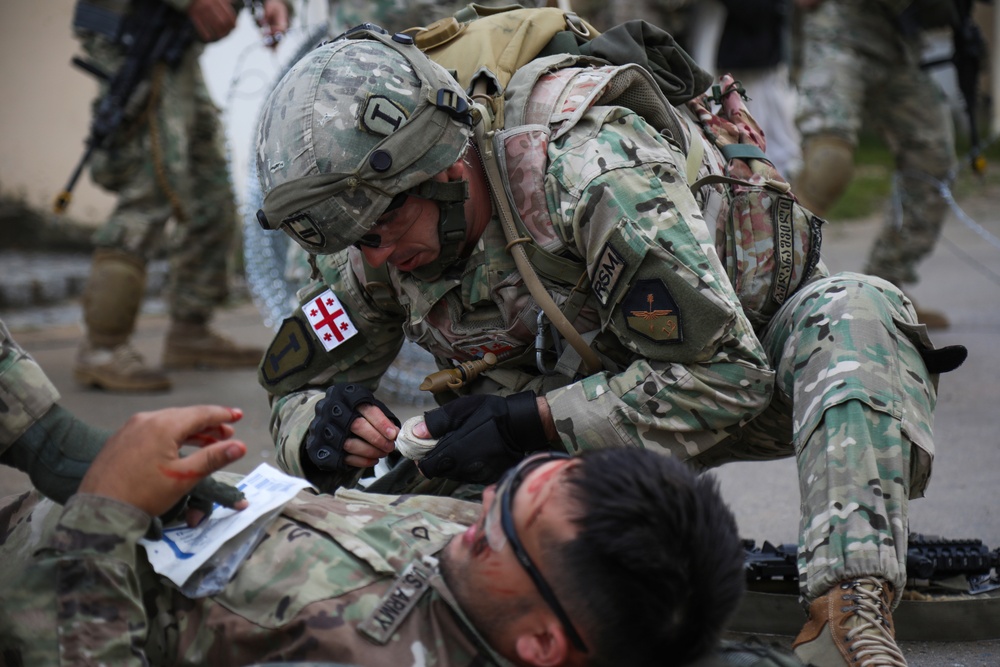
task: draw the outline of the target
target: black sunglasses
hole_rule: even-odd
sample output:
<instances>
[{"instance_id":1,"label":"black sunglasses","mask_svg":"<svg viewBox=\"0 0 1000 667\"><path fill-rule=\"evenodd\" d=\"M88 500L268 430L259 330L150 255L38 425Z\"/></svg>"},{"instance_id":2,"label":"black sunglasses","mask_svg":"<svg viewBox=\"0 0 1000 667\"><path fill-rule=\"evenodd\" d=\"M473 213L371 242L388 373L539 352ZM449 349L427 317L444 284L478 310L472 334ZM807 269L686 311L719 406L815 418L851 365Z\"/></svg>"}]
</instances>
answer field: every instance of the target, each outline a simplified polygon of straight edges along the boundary
<instances>
[{"instance_id":1,"label":"black sunglasses","mask_svg":"<svg viewBox=\"0 0 1000 667\"><path fill-rule=\"evenodd\" d=\"M548 584L526 551L516 532L512 510L514 494L531 471L550 461L571 458L569 454L558 452L541 452L527 457L516 466L506 472L496 485L494 502L486 519L484 527L488 542L492 550L499 551L509 542L518 561L534 583L539 593L559 620L574 647L586 654L587 648L552 589ZM503 533L496 530L498 525Z\"/></svg>"}]
</instances>

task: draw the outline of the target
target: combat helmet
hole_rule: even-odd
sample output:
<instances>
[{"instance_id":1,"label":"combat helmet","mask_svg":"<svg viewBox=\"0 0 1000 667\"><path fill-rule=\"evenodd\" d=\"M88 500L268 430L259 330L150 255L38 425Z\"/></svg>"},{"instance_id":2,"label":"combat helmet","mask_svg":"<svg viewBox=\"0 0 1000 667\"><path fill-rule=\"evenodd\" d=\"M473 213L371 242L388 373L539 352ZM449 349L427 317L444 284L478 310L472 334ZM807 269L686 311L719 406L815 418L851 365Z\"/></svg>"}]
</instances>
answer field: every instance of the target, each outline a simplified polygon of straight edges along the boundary
<instances>
[{"instance_id":1,"label":"combat helmet","mask_svg":"<svg viewBox=\"0 0 1000 667\"><path fill-rule=\"evenodd\" d=\"M369 23L309 52L286 73L266 99L257 138L257 166L264 201L256 217L264 229L282 229L311 254L331 254L363 241L380 216L410 194L437 201L441 212L442 253L449 248L455 253L465 234L464 203L468 196L467 181L443 182L429 180L455 163L465 152L472 129L471 106L462 88L445 69L429 60L405 33L392 35Z\"/></svg>"}]
</instances>

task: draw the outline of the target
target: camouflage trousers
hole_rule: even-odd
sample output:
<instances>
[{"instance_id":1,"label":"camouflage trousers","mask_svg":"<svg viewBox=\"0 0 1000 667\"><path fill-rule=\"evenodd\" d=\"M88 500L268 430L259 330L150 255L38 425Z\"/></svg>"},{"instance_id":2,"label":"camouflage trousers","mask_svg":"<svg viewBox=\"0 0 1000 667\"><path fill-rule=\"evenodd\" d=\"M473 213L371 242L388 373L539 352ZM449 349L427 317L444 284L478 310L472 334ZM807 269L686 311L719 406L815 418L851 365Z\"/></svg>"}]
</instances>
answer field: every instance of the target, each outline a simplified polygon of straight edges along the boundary
<instances>
[{"instance_id":1,"label":"camouflage trousers","mask_svg":"<svg viewBox=\"0 0 1000 667\"><path fill-rule=\"evenodd\" d=\"M919 68L919 47L902 39L897 28L866 5L856 6L830 2L805 15L803 26L802 68L798 83L799 95L797 123L804 142L819 135L833 135L856 145L862 124L876 131L892 151L896 166L896 193L888 208L881 234L872 247L865 271L899 285L918 282L917 264L935 248L947 211L947 203L941 192L941 185L950 186L956 166L954 130L947 101L941 90L927 72Z\"/></svg>"},{"instance_id":2,"label":"camouflage trousers","mask_svg":"<svg viewBox=\"0 0 1000 667\"><path fill-rule=\"evenodd\" d=\"M225 158L224 135L217 108L210 98L197 60L202 49L190 48L176 70L162 69L146 85L148 91L129 123L115 135L105 150L96 151L91 163L92 180L117 195L116 205L108 221L97 232L94 239L97 246L121 250L146 261L165 252L170 264L167 298L172 318L187 320L205 320L227 296L229 265L238 228L234 199ZM115 71L122 56L103 40L92 38L83 45L90 56L108 71Z\"/></svg>"},{"instance_id":3,"label":"camouflage trousers","mask_svg":"<svg viewBox=\"0 0 1000 667\"><path fill-rule=\"evenodd\" d=\"M799 550L800 592L804 602L811 601L842 580L863 575L878 575L901 590L905 583L908 499L921 496L928 483L933 455L932 427L937 378L930 376L918 350L931 348L924 326L917 324L912 304L895 286L878 278L854 273L842 273L812 282L795 295L777 312L762 341L776 371L775 395L766 411L748 424L736 442L721 444L696 459L698 464L714 466L731 460L765 460L795 455L797 461L801 504Z\"/></svg>"}]
</instances>

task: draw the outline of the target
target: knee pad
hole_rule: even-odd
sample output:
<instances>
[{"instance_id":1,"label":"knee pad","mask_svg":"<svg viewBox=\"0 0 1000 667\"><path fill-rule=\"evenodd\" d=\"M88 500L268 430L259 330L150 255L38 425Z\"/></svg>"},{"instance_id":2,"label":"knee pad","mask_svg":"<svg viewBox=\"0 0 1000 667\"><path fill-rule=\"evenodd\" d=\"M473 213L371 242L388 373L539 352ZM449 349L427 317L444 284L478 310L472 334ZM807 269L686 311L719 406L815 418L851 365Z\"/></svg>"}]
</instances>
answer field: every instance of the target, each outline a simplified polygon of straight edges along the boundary
<instances>
[{"instance_id":1,"label":"knee pad","mask_svg":"<svg viewBox=\"0 0 1000 667\"><path fill-rule=\"evenodd\" d=\"M803 166L793 185L793 191L803 206L817 215L824 216L842 195L852 179L854 166L853 155L854 149L851 143L840 137L832 135L817 135L806 140L803 149Z\"/></svg>"}]
</instances>

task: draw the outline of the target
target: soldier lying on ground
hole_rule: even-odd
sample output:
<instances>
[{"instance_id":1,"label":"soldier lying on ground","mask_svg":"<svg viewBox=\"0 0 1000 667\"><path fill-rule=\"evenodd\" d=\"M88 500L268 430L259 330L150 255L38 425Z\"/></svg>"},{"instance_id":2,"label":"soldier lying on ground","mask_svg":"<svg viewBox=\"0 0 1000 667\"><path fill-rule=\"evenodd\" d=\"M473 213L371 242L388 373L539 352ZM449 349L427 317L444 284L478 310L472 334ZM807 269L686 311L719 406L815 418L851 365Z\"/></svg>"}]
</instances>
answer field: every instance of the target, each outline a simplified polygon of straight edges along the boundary
<instances>
[{"instance_id":1,"label":"soldier lying on ground","mask_svg":"<svg viewBox=\"0 0 1000 667\"><path fill-rule=\"evenodd\" d=\"M301 491L272 523L265 536L220 594L191 600L153 572L137 544L151 522L191 490L197 481L246 454L246 445L232 438L239 411L219 406L197 406L137 414L105 444L62 511L34 492L6 499L0 506L3 608L0 614L0 652L14 664L209 664L222 667L274 660L328 660L363 665L439 664L472 665L646 664L668 655L681 665L711 648L741 594L743 553L733 519L710 476L697 476L677 460L639 449L613 449L576 456L545 452L526 458L485 492L483 505L442 497L394 497L350 491L325 496ZM202 446L187 457L178 456L184 443Z\"/></svg>"}]
</instances>

